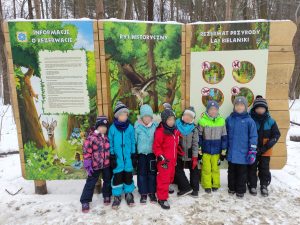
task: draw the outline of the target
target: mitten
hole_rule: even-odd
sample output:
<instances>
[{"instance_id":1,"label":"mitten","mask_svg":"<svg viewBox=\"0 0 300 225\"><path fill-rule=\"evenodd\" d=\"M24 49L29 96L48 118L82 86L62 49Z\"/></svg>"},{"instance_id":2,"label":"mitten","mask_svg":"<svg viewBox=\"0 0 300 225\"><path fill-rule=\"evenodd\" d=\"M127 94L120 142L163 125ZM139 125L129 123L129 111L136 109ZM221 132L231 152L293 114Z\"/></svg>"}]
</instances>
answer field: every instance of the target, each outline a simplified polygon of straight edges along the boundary
<instances>
[{"instance_id":1,"label":"mitten","mask_svg":"<svg viewBox=\"0 0 300 225\"><path fill-rule=\"evenodd\" d=\"M202 163L202 155L203 157L202 153L200 154L198 154L198 160L200 163L201 165Z\"/></svg>"},{"instance_id":2,"label":"mitten","mask_svg":"<svg viewBox=\"0 0 300 225\"><path fill-rule=\"evenodd\" d=\"M84 165L84 167L86 171L88 176L92 176L93 172L94 172L92 166L92 160L90 159L84 159L84 163L83 161Z\"/></svg>"},{"instance_id":3,"label":"mitten","mask_svg":"<svg viewBox=\"0 0 300 225\"><path fill-rule=\"evenodd\" d=\"M247 158L248 162L250 165L254 163L256 159L256 154L257 154L256 150L250 149L248 152Z\"/></svg>"},{"instance_id":4,"label":"mitten","mask_svg":"<svg viewBox=\"0 0 300 225\"><path fill-rule=\"evenodd\" d=\"M192 169L195 169L198 163L198 157L192 157Z\"/></svg>"},{"instance_id":5,"label":"mitten","mask_svg":"<svg viewBox=\"0 0 300 225\"><path fill-rule=\"evenodd\" d=\"M117 163L116 156L111 154L110 157L110 165L112 169L115 169L117 167Z\"/></svg>"},{"instance_id":6,"label":"mitten","mask_svg":"<svg viewBox=\"0 0 300 225\"><path fill-rule=\"evenodd\" d=\"M224 161L224 160L226 157L226 150L222 150L221 154L220 155L220 160L223 161Z\"/></svg>"},{"instance_id":7,"label":"mitten","mask_svg":"<svg viewBox=\"0 0 300 225\"><path fill-rule=\"evenodd\" d=\"M165 169L169 168L168 167L168 164L169 160L167 159L162 155L159 155L161 156L157 156L159 157L157 158L159 162L162 162L161 167Z\"/></svg>"},{"instance_id":8,"label":"mitten","mask_svg":"<svg viewBox=\"0 0 300 225\"><path fill-rule=\"evenodd\" d=\"M132 156L131 157L133 168L136 168L137 166L138 158L138 154L134 153L130 155Z\"/></svg>"}]
</instances>

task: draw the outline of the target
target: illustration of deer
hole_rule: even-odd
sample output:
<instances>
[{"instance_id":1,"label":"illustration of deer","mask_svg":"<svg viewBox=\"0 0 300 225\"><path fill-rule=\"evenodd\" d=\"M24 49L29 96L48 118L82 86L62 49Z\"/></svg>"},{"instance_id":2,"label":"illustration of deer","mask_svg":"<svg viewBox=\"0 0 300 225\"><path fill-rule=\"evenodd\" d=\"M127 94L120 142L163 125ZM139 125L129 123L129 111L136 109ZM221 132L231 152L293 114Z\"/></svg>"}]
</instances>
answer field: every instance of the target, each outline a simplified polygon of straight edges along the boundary
<instances>
[{"instance_id":1,"label":"illustration of deer","mask_svg":"<svg viewBox=\"0 0 300 225\"><path fill-rule=\"evenodd\" d=\"M43 121L42 122L43 127L46 129L48 137L47 145L50 147L52 147L52 149L56 149L56 147L54 135L54 131L57 125L57 121L52 119L51 123L48 123L48 119L47 122Z\"/></svg>"}]
</instances>

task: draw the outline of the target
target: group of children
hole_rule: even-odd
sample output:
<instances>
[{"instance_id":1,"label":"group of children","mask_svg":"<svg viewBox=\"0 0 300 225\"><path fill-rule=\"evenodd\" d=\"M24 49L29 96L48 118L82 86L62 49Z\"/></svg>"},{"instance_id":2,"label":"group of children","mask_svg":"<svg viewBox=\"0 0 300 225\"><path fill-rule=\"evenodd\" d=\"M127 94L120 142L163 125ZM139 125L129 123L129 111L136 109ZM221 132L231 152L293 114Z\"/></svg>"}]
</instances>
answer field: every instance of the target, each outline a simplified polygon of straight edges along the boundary
<instances>
[{"instance_id":1,"label":"group of children","mask_svg":"<svg viewBox=\"0 0 300 225\"><path fill-rule=\"evenodd\" d=\"M123 103L118 102L114 110L114 119L110 127L107 116L98 116L95 125L95 130L90 133L86 139L83 146L84 167L87 171L88 177L81 196L82 212L88 212L94 189L100 175L102 172L103 186L102 191L105 205L111 205L111 196L113 196L112 208L118 209L124 192L126 201L129 206L134 206L134 199L133 192L135 188L133 177L133 171L137 168L137 183L141 204L146 204L148 198L151 203L157 203L164 209L170 209L168 200L169 194L175 192L170 188L172 183L178 185L178 196L189 195L193 197L198 197L200 182L206 193L216 192L220 186L220 163L226 158L228 162L228 194L235 194L239 198L243 197L247 187L251 195L257 195L257 181L259 176L261 193L264 197L269 195L267 187L271 181L271 176L269 166L272 149L280 137L280 132L274 119L270 116L266 100L261 96L257 96L249 113L248 112L248 103L245 97L237 96L233 101L234 108L230 116L225 120L219 113L219 104L215 101L209 101L206 110L196 125L195 122L196 115L193 106L183 110L181 118L177 118L170 104L164 104L164 109L161 113L161 123L154 122L152 108L146 104L141 106L139 120L132 126L128 120L129 110ZM190 175L188 180L184 169L189 169Z\"/></svg>"}]
</instances>

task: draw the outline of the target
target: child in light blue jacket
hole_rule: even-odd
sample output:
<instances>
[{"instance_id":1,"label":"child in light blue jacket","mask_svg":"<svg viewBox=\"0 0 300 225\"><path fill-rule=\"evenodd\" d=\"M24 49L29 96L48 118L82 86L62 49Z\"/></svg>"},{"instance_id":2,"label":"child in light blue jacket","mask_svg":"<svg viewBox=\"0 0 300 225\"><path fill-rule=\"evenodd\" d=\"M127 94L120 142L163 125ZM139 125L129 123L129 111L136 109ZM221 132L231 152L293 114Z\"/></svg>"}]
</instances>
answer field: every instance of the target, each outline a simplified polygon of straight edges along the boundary
<instances>
[{"instance_id":1,"label":"child in light blue jacket","mask_svg":"<svg viewBox=\"0 0 300 225\"><path fill-rule=\"evenodd\" d=\"M147 200L147 195L148 195L151 203L156 203L157 201L155 194L156 190L156 158L153 152L152 148L154 137L154 133L158 125L159 124L153 121L153 109L147 104L141 106L140 111L140 118L135 124L135 137L137 148L138 158L137 180L139 192L141 195L140 204L146 204Z\"/></svg>"}]
</instances>

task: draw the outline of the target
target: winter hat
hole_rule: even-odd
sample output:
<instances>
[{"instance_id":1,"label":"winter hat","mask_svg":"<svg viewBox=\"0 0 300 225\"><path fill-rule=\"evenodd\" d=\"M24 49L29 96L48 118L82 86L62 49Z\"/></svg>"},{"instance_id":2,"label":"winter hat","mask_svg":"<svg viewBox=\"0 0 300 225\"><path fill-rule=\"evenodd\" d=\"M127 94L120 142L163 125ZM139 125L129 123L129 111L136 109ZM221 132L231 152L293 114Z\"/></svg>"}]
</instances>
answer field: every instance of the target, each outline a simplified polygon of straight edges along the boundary
<instances>
[{"instance_id":1,"label":"winter hat","mask_svg":"<svg viewBox=\"0 0 300 225\"><path fill-rule=\"evenodd\" d=\"M145 116L151 116L149 117L153 118L153 111L150 105L146 104L145 104L141 106L140 109L140 118L143 118Z\"/></svg>"},{"instance_id":2,"label":"winter hat","mask_svg":"<svg viewBox=\"0 0 300 225\"><path fill-rule=\"evenodd\" d=\"M243 96L237 96L234 100L233 105L234 103L234 106L239 103L242 103L245 107L245 111L247 111L248 107L248 103L247 99Z\"/></svg>"},{"instance_id":3,"label":"winter hat","mask_svg":"<svg viewBox=\"0 0 300 225\"><path fill-rule=\"evenodd\" d=\"M168 118L172 116L174 116L176 119L176 116L174 112L170 109L169 110L168 108L164 110L161 114L162 123L163 123L165 124Z\"/></svg>"},{"instance_id":4,"label":"winter hat","mask_svg":"<svg viewBox=\"0 0 300 225\"><path fill-rule=\"evenodd\" d=\"M129 110L126 105L119 101L116 103L116 105L114 111L114 117L117 118L118 118L121 113L125 113L129 114Z\"/></svg>"},{"instance_id":5,"label":"winter hat","mask_svg":"<svg viewBox=\"0 0 300 225\"><path fill-rule=\"evenodd\" d=\"M266 99L264 99L261 95L257 95L256 98L253 103L253 109L255 109L259 107L264 107L267 111L268 109L268 105Z\"/></svg>"},{"instance_id":6,"label":"winter hat","mask_svg":"<svg viewBox=\"0 0 300 225\"><path fill-rule=\"evenodd\" d=\"M192 124L193 123L196 115L195 111L193 106L191 106L189 107L184 110L182 115L188 114L189 115L193 118Z\"/></svg>"},{"instance_id":7,"label":"winter hat","mask_svg":"<svg viewBox=\"0 0 300 225\"><path fill-rule=\"evenodd\" d=\"M166 109L171 109L172 111L172 107L170 103L166 102L164 103L163 104L163 108Z\"/></svg>"},{"instance_id":8,"label":"winter hat","mask_svg":"<svg viewBox=\"0 0 300 225\"><path fill-rule=\"evenodd\" d=\"M108 127L109 125L108 118L104 115L100 116L98 116L96 120L95 127L96 130L99 126L103 126Z\"/></svg>"},{"instance_id":9,"label":"winter hat","mask_svg":"<svg viewBox=\"0 0 300 225\"><path fill-rule=\"evenodd\" d=\"M215 108L219 109L219 105L218 102L215 101L215 100L212 100L208 101L206 108L207 113L208 111L211 107L215 107Z\"/></svg>"}]
</instances>

